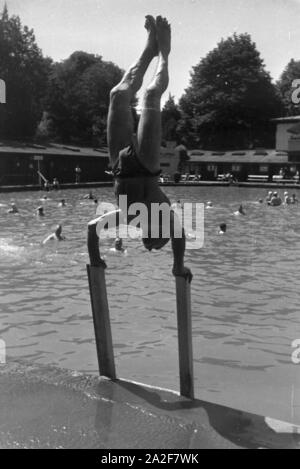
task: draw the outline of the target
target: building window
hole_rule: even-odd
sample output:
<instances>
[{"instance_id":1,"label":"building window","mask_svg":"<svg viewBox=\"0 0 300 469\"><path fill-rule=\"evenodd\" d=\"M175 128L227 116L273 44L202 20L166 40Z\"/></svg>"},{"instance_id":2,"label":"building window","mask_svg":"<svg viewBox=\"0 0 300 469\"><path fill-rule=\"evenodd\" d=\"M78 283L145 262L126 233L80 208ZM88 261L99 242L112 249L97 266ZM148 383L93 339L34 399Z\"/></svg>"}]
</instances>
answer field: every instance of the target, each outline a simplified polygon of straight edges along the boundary
<instances>
[{"instance_id":1,"label":"building window","mask_svg":"<svg viewBox=\"0 0 300 469\"><path fill-rule=\"evenodd\" d=\"M268 173L269 167L268 165L260 165L259 168L260 173Z\"/></svg>"},{"instance_id":2,"label":"building window","mask_svg":"<svg viewBox=\"0 0 300 469\"><path fill-rule=\"evenodd\" d=\"M207 167L207 171L212 172L214 172L216 168L216 166L212 164L208 164Z\"/></svg>"},{"instance_id":3,"label":"building window","mask_svg":"<svg viewBox=\"0 0 300 469\"><path fill-rule=\"evenodd\" d=\"M161 163L160 166L163 167L170 167L170 164L168 163Z\"/></svg>"},{"instance_id":4,"label":"building window","mask_svg":"<svg viewBox=\"0 0 300 469\"><path fill-rule=\"evenodd\" d=\"M232 164L232 171L236 172L240 172L241 170L241 165L239 164Z\"/></svg>"}]
</instances>

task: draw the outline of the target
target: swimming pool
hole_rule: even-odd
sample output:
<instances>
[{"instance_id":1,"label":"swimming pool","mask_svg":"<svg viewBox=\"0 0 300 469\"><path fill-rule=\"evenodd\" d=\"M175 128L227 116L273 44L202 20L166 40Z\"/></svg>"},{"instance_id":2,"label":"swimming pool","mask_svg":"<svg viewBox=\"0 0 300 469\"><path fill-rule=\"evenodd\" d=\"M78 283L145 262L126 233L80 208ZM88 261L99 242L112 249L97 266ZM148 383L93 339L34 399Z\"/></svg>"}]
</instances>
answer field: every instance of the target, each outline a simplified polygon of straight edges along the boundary
<instances>
[{"instance_id":1,"label":"swimming pool","mask_svg":"<svg viewBox=\"0 0 300 469\"><path fill-rule=\"evenodd\" d=\"M292 362L292 342L300 337L300 276L297 269L300 256L299 206L271 207L255 202L266 194L262 189L227 187L170 187L164 189L172 200L204 202L211 199L214 208L205 210L205 240L203 249L187 251L186 262L193 270L192 296L195 394L199 398L300 423L300 365ZM0 268L1 285L0 308L0 339L5 339L8 357L22 357L29 361L56 365L81 371L98 373L86 269L86 224L96 214L93 202L81 200L85 190L50 192L51 200L44 202L38 200L44 194L35 192L0 194ZM179 389L176 325L175 287L171 272L172 261L170 244L161 252L146 252L138 239L125 242L128 253L125 257L109 252L112 242L108 239L103 242L108 267L106 274L117 372L118 376L168 388ZM62 223L66 241L41 246L40 242L51 232L57 223ZM94 191L100 201L113 201L113 188L101 188ZM5 214L11 200L21 209L18 215ZM39 220L33 212L39 204L44 204L46 216ZM246 217L233 216L241 201L244 205ZM227 235L217 235L220 222L227 223ZM67 207L58 207L58 200L66 198Z\"/></svg>"}]
</instances>

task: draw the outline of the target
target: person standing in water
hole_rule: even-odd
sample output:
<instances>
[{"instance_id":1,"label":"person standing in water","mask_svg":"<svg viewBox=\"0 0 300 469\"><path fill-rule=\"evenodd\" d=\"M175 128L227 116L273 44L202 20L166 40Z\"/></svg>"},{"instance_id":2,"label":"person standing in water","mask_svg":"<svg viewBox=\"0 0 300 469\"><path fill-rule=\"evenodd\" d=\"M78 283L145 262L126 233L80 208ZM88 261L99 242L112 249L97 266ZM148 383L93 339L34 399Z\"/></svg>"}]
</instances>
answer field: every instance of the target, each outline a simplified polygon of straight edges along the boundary
<instances>
[{"instance_id":1,"label":"person standing in water","mask_svg":"<svg viewBox=\"0 0 300 469\"><path fill-rule=\"evenodd\" d=\"M118 85L111 90L107 130L108 144L116 197L119 209L103 215L88 224L90 245L95 245L98 240L98 236L107 223L110 227L124 223L128 223L135 218L128 209L120 208L120 197L126 196L128 207L137 202L147 208L148 220L141 220L141 228L143 232L143 244L148 251L161 249L171 238L174 261L172 272L176 276L182 276L190 280L192 276L191 271L184 265L185 235L177 216L171 208L171 204L168 198L159 186L158 179L160 172L160 152L162 132L161 123L161 97L167 88L169 80L168 67L168 62L171 46L171 30L170 25L166 19L159 16L155 20L153 16L147 15L145 25L148 35L146 45L141 55L134 65L129 68ZM135 134L133 115L131 106L137 91L141 88L144 75L150 64L157 55L158 63L156 73L152 81L145 91L139 123ZM151 208L154 204L164 204L168 209L169 218L168 222L169 232L169 237L162 233L166 218L161 217L157 226L157 220L153 220ZM104 261L99 257L96 263L106 266ZM158 228L153 236L153 228Z\"/></svg>"},{"instance_id":2,"label":"person standing in water","mask_svg":"<svg viewBox=\"0 0 300 469\"><path fill-rule=\"evenodd\" d=\"M45 215L44 211L44 207L43 206L39 206L36 210L36 212L37 216L44 217Z\"/></svg>"},{"instance_id":3,"label":"person standing in water","mask_svg":"<svg viewBox=\"0 0 300 469\"><path fill-rule=\"evenodd\" d=\"M269 201L269 205L274 206L280 206L282 203L282 199L279 197L277 192L274 192L273 196L272 197L270 203Z\"/></svg>"},{"instance_id":4,"label":"person standing in water","mask_svg":"<svg viewBox=\"0 0 300 469\"><path fill-rule=\"evenodd\" d=\"M50 234L42 243L42 244L46 244L50 241L61 241L65 240L65 237L61 235L62 231L62 225L58 224L56 228L54 233Z\"/></svg>"},{"instance_id":5,"label":"person standing in water","mask_svg":"<svg viewBox=\"0 0 300 469\"><path fill-rule=\"evenodd\" d=\"M219 234L223 235L224 234L226 233L227 227L226 223L221 223L219 226Z\"/></svg>"},{"instance_id":6,"label":"person standing in water","mask_svg":"<svg viewBox=\"0 0 300 469\"><path fill-rule=\"evenodd\" d=\"M266 202L269 203L270 203L271 199L272 199L273 193L272 191L269 191L267 197L266 198Z\"/></svg>"},{"instance_id":7,"label":"person standing in water","mask_svg":"<svg viewBox=\"0 0 300 469\"><path fill-rule=\"evenodd\" d=\"M241 204L237 212L236 210L234 213L234 215L246 215L246 214L242 205L243 204Z\"/></svg>"},{"instance_id":8,"label":"person standing in water","mask_svg":"<svg viewBox=\"0 0 300 469\"><path fill-rule=\"evenodd\" d=\"M288 193L286 190L284 193L284 203L287 205L291 203L291 198L290 198Z\"/></svg>"},{"instance_id":9,"label":"person standing in water","mask_svg":"<svg viewBox=\"0 0 300 469\"><path fill-rule=\"evenodd\" d=\"M10 214L14 214L19 213L18 209L15 203L11 203L11 208L7 210L7 213Z\"/></svg>"}]
</instances>

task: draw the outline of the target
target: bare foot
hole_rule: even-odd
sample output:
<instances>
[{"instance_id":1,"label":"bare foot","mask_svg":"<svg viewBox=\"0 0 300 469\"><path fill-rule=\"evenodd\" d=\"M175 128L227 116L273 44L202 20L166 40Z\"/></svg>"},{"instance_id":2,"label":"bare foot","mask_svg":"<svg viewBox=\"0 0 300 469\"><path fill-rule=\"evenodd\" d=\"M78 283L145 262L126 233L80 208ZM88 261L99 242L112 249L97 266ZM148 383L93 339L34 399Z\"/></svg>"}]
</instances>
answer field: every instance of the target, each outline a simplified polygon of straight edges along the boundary
<instances>
[{"instance_id":1,"label":"bare foot","mask_svg":"<svg viewBox=\"0 0 300 469\"><path fill-rule=\"evenodd\" d=\"M153 53L153 56L157 56L158 54L157 34L156 33L156 23L154 17L150 15L146 15L145 27L148 32L148 38L146 46L146 48L150 48Z\"/></svg>"},{"instance_id":2,"label":"bare foot","mask_svg":"<svg viewBox=\"0 0 300 469\"><path fill-rule=\"evenodd\" d=\"M171 47L171 29L170 25L166 19L160 16L157 16L156 21L156 29L158 48L159 52L163 57L167 57L169 55Z\"/></svg>"}]
</instances>

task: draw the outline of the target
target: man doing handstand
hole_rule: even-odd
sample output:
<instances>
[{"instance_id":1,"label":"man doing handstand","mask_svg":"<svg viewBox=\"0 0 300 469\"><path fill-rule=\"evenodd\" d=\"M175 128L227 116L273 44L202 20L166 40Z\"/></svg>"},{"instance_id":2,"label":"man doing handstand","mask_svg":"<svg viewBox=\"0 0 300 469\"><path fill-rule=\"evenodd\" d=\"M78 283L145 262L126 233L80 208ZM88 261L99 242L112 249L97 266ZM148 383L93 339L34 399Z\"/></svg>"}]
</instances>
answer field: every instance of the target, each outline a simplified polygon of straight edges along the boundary
<instances>
[{"instance_id":1,"label":"man doing handstand","mask_svg":"<svg viewBox=\"0 0 300 469\"><path fill-rule=\"evenodd\" d=\"M115 193L119 207L120 196L127 196L128 206L135 203L143 203L151 214L152 204L167 204L169 211L169 237L162 236L162 226L160 226L159 235L153 236L150 228L154 221L148 218L148 223L141 223L144 246L150 251L154 249L161 249L172 237L172 246L174 257L173 272L174 276L182 276L191 280L192 276L191 271L184 266L185 236L178 219L171 207L170 201L160 188L158 182L158 176L160 172L161 122L161 97L168 85L168 59L171 43L171 31L170 26L166 19L159 16L155 19L150 15L146 17L145 27L148 33L146 45L139 59L125 74L120 83L111 90L107 130L108 144L113 176L115 181ZM140 118L136 134L134 130L134 123L131 105L137 92L141 88L144 75L153 58L158 55L158 64L155 77L145 91ZM89 244L91 253L97 225L97 232L106 226L112 226L114 219L116 225L131 221L134 216L124 213L120 210L107 213L89 223ZM97 264L106 265L94 249L93 256L97 256ZM178 224L180 228L180 236L178 236Z\"/></svg>"}]
</instances>

